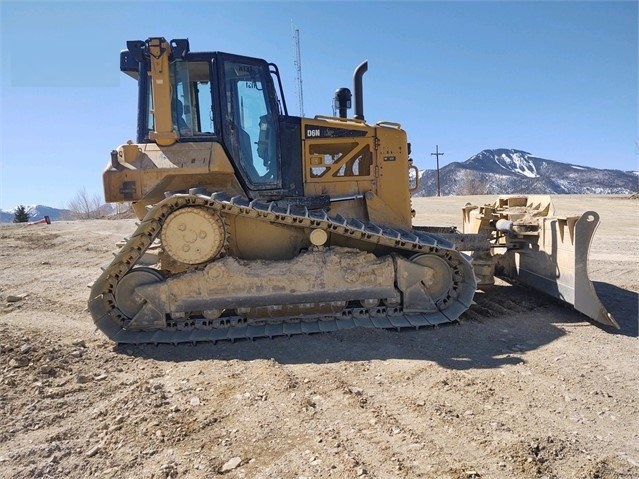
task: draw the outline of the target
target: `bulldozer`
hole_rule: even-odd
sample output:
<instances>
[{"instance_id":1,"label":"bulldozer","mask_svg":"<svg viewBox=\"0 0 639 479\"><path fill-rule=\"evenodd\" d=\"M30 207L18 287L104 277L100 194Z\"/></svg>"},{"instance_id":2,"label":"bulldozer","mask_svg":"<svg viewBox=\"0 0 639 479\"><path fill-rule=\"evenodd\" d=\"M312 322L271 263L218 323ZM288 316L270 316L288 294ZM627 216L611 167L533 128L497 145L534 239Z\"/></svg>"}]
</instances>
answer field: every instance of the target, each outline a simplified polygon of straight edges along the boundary
<instances>
[{"instance_id":1,"label":"bulldozer","mask_svg":"<svg viewBox=\"0 0 639 479\"><path fill-rule=\"evenodd\" d=\"M549 197L501 197L492 205L462 207L463 228L412 225L411 193L417 188L418 172L411 159L411 146L400 124L384 120L370 125L364 118L362 77L369 67L364 61L353 74L353 89L339 88L334 97L336 115L304 118L289 114L277 65L261 59L220 52L191 52L188 39L151 38L127 42L120 56L120 69L138 83L137 142L129 141L112 151L102 178L106 202L128 202L141 222L92 286L88 306L96 327L116 343L191 343L306 334L362 327L391 329L420 328L455 322L472 304L476 289L491 285L497 276L559 299L603 325L617 325L600 301L587 274L587 255L599 218L592 210L578 217L557 217ZM347 116L354 99L354 116Z\"/></svg>"}]
</instances>

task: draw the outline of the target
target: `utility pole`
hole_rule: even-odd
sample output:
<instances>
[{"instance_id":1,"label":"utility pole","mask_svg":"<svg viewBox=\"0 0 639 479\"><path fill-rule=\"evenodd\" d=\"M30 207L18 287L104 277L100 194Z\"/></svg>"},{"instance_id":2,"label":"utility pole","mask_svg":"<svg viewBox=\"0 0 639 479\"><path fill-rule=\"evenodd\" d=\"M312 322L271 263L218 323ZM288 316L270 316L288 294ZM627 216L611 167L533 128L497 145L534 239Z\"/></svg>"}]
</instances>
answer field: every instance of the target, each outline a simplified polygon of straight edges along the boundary
<instances>
[{"instance_id":1,"label":"utility pole","mask_svg":"<svg viewBox=\"0 0 639 479\"><path fill-rule=\"evenodd\" d=\"M440 189L440 181L439 160L439 156L443 156L444 154L445 153L440 153L438 149L438 145L436 145L436 151L435 153L431 153L432 156L436 156L437 162L437 196L441 196Z\"/></svg>"}]
</instances>

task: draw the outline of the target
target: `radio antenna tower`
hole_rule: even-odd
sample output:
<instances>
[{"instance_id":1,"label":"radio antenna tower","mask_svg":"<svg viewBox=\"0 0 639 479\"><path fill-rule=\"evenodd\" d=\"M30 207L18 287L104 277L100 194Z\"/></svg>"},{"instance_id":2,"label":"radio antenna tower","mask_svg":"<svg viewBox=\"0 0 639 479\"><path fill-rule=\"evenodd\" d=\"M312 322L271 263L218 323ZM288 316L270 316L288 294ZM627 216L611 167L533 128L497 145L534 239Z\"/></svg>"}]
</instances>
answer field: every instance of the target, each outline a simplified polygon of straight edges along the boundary
<instances>
[{"instance_id":1,"label":"radio antenna tower","mask_svg":"<svg viewBox=\"0 0 639 479\"><path fill-rule=\"evenodd\" d=\"M296 81L298 98L299 112L300 116L304 117L303 95L302 78L301 61L300 44L299 33L299 29L295 27L291 20L291 27L293 32L294 48L294 65L296 72Z\"/></svg>"}]
</instances>

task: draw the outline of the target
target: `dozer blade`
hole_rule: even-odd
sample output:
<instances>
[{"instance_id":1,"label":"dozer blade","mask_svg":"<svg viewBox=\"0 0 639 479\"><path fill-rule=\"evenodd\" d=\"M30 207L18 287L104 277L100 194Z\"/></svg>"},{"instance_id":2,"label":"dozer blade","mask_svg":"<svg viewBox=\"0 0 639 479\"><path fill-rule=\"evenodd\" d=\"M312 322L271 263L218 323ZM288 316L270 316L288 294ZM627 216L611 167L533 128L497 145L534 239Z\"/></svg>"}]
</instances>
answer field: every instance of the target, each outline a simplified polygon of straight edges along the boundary
<instances>
[{"instance_id":1,"label":"dozer blade","mask_svg":"<svg viewBox=\"0 0 639 479\"><path fill-rule=\"evenodd\" d=\"M479 207L479 213L470 218L471 207L465 208L465 229L468 225L473 229L486 228L490 225L495 245L495 276L530 287L572 305L575 309L601 324L619 328L618 324L601 302L588 275L588 258L591 242L600 220L599 215L593 211L587 211L580 216L564 217L549 216L555 213L549 197L530 196L526 197L500 198L498 204ZM499 254L499 247L506 247L506 253Z\"/></svg>"},{"instance_id":2,"label":"dozer blade","mask_svg":"<svg viewBox=\"0 0 639 479\"><path fill-rule=\"evenodd\" d=\"M602 324L620 327L599 299L587 272L588 256L592 238L599 223L599 215L593 211L587 211L579 217L559 218L540 218L539 244L527 244L525 248L508 252L505 256L514 256L500 269L501 261L496 269L496 274L516 281L573 305L575 309Z\"/></svg>"}]
</instances>

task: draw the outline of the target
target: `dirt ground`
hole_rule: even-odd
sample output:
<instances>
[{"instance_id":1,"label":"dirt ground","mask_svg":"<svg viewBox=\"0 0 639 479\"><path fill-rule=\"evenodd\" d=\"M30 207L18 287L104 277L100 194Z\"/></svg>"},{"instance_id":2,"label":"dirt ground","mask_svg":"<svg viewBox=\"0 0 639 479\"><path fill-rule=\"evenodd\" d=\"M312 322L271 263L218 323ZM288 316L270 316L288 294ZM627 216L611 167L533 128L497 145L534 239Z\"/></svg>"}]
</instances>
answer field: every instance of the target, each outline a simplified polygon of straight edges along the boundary
<instances>
[{"instance_id":1,"label":"dirt ground","mask_svg":"<svg viewBox=\"0 0 639 479\"><path fill-rule=\"evenodd\" d=\"M619 332L598 327L571 309L517 287L503 285L476 297L482 314L464 315L459 324L433 329L400 332L357 330L319 335L230 343L171 346L117 347L96 331L86 308L90 284L99 274L99 266L108 264L116 242L134 230L133 220L58 222L48 225L0 225L0 478L206 478L222 476L233 478L577 478L639 478L639 344L637 339L639 278L639 201L620 197L555 196L558 213L575 213L589 208L600 213L602 221L590 253L590 275L603 302L623 328ZM417 198L417 224L460 225L461 205L485 201L479 197Z\"/></svg>"}]
</instances>

